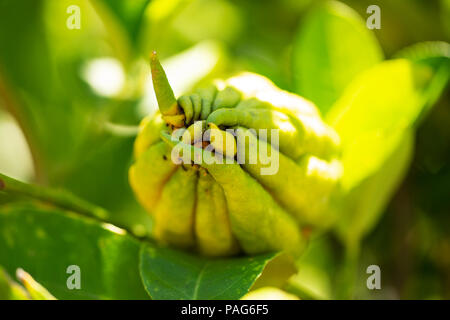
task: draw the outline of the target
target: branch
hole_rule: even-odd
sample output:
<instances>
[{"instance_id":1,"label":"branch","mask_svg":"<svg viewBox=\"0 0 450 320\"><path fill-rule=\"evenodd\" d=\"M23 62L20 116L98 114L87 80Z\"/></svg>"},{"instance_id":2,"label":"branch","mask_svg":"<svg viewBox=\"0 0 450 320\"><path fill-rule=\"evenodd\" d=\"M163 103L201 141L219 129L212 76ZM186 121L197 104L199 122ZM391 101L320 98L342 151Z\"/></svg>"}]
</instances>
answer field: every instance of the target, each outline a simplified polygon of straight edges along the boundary
<instances>
[{"instance_id":1,"label":"branch","mask_svg":"<svg viewBox=\"0 0 450 320\"><path fill-rule=\"evenodd\" d=\"M53 205L61 208L99 219L103 221L107 220L110 216L108 212L104 209L79 198L72 194L66 191L24 183L4 175L0 173L0 191L6 192L12 195L17 195L30 197Z\"/></svg>"}]
</instances>

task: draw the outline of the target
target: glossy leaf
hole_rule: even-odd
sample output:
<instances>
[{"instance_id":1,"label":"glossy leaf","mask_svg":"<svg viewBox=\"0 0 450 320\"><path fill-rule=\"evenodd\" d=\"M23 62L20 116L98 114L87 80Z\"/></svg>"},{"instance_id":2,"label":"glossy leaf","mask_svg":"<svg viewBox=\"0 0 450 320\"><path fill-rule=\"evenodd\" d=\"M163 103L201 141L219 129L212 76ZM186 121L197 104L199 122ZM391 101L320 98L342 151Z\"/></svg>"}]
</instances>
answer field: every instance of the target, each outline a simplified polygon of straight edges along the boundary
<instances>
[{"instance_id":1,"label":"glossy leaf","mask_svg":"<svg viewBox=\"0 0 450 320\"><path fill-rule=\"evenodd\" d=\"M424 95L428 84L432 77L431 69L424 66L419 66L408 61L399 59L384 62L367 71L352 82L330 112L327 120L339 133L342 140L344 173L342 184L345 191L350 190L375 172L379 168L395 149L397 142L402 133L412 127L421 111L426 100Z\"/></svg>"},{"instance_id":2,"label":"glossy leaf","mask_svg":"<svg viewBox=\"0 0 450 320\"><path fill-rule=\"evenodd\" d=\"M433 105L438 99L448 84L450 77L450 43L439 41L429 41L427 42L420 42L400 50L395 56L399 58L404 58L417 63L426 65L433 69L433 77L428 86L426 94L427 100L423 110L417 122L422 121Z\"/></svg>"},{"instance_id":3,"label":"glossy leaf","mask_svg":"<svg viewBox=\"0 0 450 320\"><path fill-rule=\"evenodd\" d=\"M301 26L294 40L293 61L293 73L296 92L304 97L313 101L321 110L322 114L326 114L332 105L339 97L346 87L356 75L381 61L383 57L381 49L374 35L366 26L364 21L354 10L342 3L331 1L325 3L312 11Z\"/></svg>"},{"instance_id":4,"label":"glossy leaf","mask_svg":"<svg viewBox=\"0 0 450 320\"><path fill-rule=\"evenodd\" d=\"M21 206L9 207L5 206L0 211L0 262L7 270L12 275L18 267L26 270L58 299L148 299L139 276L138 262L139 258L139 242L127 235L123 230L108 224L101 224L95 221L52 209L37 208L29 206ZM68 289L66 282L71 273L65 273L70 265L76 265L80 267L81 289Z\"/></svg>"},{"instance_id":5,"label":"glossy leaf","mask_svg":"<svg viewBox=\"0 0 450 320\"><path fill-rule=\"evenodd\" d=\"M393 139L392 150L388 158L383 162L378 170L349 192L342 197L340 210L341 214L337 226L337 232L341 239L348 245L354 246L365 235L375 226L389 201L391 197L403 179L409 167L412 158L414 142L414 135L410 130Z\"/></svg>"},{"instance_id":6,"label":"glossy leaf","mask_svg":"<svg viewBox=\"0 0 450 320\"><path fill-rule=\"evenodd\" d=\"M342 140L344 173L342 184L343 193L340 200L341 217L338 221L338 232L345 242L354 244L374 226L400 181L408 168L412 154L413 138L413 130L425 107L432 104L446 86L442 84L442 75L448 76L448 70L438 69L438 73L431 65L400 59L384 62L363 73L350 84L341 98L333 107L328 116L328 120L340 134Z\"/></svg>"},{"instance_id":7,"label":"glossy leaf","mask_svg":"<svg viewBox=\"0 0 450 320\"><path fill-rule=\"evenodd\" d=\"M336 270L336 260L333 254L330 237L321 236L311 240L307 248L297 262L298 270L296 274L290 278L287 284L289 291L294 293L302 299L313 299L326 300L334 298L331 288Z\"/></svg>"},{"instance_id":8,"label":"glossy leaf","mask_svg":"<svg viewBox=\"0 0 450 320\"><path fill-rule=\"evenodd\" d=\"M30 297L25 289L10 277L0 265L0 300L26 300L30 299Z\"/></svg>"},{"instance_id":9,"label":"glossy leaf","mask_svg":"<svg viewBox=\"0 0 450 320\"><path fill-rule=\"evenodd\" d=\"M23 286L27 291L32 300L56 300L56 298L44 287L33 278L30 274L23 270L24 269L19 268L16 272L16 276L21 282Z\"/></svg>"},{"instance_id":10,"label":"glossy leaf","mask_svg":"<svg viewBox=\"0 0 450 320\"><path fill-rule=\"evenodd\" d=\"M203 299L238 299L247 293L252 285L262 272L265 266L275 255L268 254L251 257L242 257L223 259L214 259L197 256L185 252L164 248L157 248L150 245L143 245L141 251L140 272L146 289L153 299L169 299L173 300L182 299L194 300Z\"/></svg>"}]
</instances>

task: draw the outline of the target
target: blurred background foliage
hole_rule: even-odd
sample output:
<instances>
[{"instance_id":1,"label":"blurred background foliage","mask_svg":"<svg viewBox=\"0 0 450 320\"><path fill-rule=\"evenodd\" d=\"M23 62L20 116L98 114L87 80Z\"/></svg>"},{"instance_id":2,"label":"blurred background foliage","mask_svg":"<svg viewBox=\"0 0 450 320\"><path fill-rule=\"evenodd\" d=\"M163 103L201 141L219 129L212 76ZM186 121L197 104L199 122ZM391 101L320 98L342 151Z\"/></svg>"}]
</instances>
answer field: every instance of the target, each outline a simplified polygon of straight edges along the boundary
<instances>
[{"instance_id":1,"label":"blurred background foliage","mask_svg":"<svg viewBox=\"0 0 450 320\"><path fill-rule=\"evenodd\" d=\"M177 96L202 82L218 77L225 77L237 71L246 70L267 76L281 88L301 94L313 100L325 114L350 80L337 74L319 74L313 80L307 77L315 70L308 62L316 57L316 50L305 50L304 44L321 51L329 45L335 58L347 61L347 69L358 71L392 57L401 49L417 42L435 40L450 41L450 1L404 0L393 1L351 0L343 1L365 20L368 5L376 4L381 7L381 29L373 31L328 20L329 25L318 23L316 28L331 27L342 34L339 43L331 44L313 33L305 32L302 26L309 23L311 9L322 2L309 0L132 0L54 0L14 1L0 0L0 172L21 180L65 189L112 212L111 221L143 237L151 230L151 221L135 201L128 184L127 171L130 164L136 126L142 117L156 109L147 59L150 52L156 48ZM419 127L415 140L413 160L404 180L380 218L369 228L361 245L361 257L350 273L355 280L352 297L364 298L450 298L450 107L450 94L447 90ZM290 280L290 290L303 298L322 298L339 297L340 280L349 278L341 275L345 252L341 243L334 235L325 235L313 242L299 263L301 271ZM382 272L382 291L369 291L366 287L366 267L372 264L380 265ZM69 29L66 25L69 5L80 6L81 29ZM321 90L321 79L332 77L335 90ZM362 51L372 52L365 62L357 59ZM0 193L0 205L14 200ZM364 36L352 38L352 33Z\"/></svg>"}]
</instances>

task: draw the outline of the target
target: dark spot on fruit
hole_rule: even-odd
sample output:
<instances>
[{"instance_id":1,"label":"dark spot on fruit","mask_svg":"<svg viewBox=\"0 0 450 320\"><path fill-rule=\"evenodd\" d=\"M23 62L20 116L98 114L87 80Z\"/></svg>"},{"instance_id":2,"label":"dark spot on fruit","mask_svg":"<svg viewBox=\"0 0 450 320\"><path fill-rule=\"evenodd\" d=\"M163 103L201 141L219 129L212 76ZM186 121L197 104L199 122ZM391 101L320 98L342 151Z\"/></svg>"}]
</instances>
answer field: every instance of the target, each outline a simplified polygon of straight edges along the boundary
<instances>
[{"instance_id":1,"label":"dark spot on fruit","mask_svg":"<svg viewBox=\"0 0 450 320\"><path fill-rule=\"evenodd\" d=\"M306 226L302 228L302 234L304 237L304 238L308 239L311 235L313 230L310 226Z\"/></svg>"},{"instance_id":2,"label":"dark spot on fruit","mask_svg":"<svg viewBox=\"0 0 450 320\"><path fill-rule=\"evenodd\" d=\"M167 159L166 155L163 155L163 159L166 160L167 160Z\"/></svg>"}]
</instances>

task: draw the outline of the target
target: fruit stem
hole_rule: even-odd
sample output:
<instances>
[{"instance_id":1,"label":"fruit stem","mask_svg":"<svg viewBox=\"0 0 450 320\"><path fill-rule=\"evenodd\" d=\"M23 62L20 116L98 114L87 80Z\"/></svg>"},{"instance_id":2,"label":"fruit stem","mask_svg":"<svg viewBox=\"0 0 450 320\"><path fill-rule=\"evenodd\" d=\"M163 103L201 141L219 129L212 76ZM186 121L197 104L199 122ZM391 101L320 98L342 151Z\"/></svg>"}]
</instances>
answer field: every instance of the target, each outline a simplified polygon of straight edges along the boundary
<instances>
[{"instance_id":1,"label":"fruit stem","mask_svg":"<svg viewBox=\"0 0 450 320\"><path fill-rule=\"evenodd\" d=\"M158 102L158 106L163 118L167 123L172 125L176 127L180 127L180 123L184 123L184 115L182 111L178 106L178 104L168 80L164 70L157 56L156 51L153 51L150 57L150 62L153 85L156 97Z\"/></svg>"}]
</instances>

